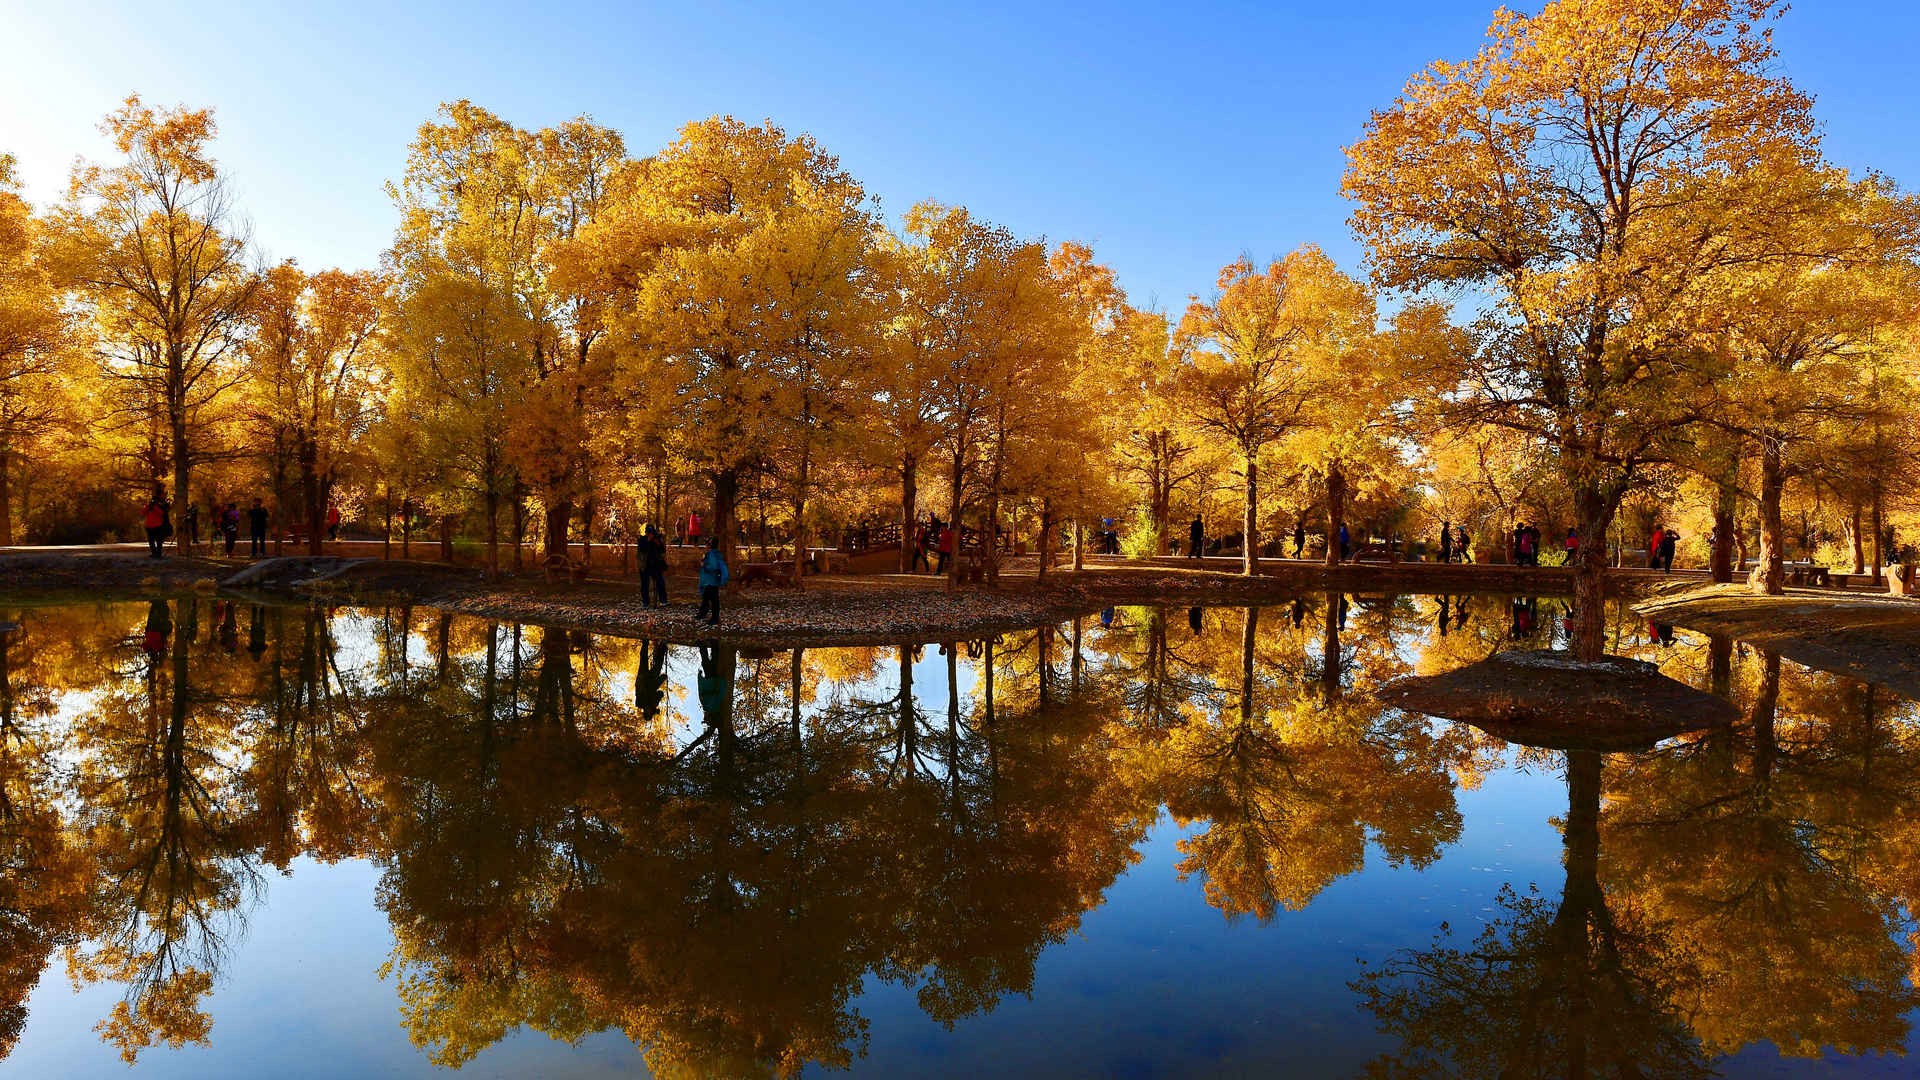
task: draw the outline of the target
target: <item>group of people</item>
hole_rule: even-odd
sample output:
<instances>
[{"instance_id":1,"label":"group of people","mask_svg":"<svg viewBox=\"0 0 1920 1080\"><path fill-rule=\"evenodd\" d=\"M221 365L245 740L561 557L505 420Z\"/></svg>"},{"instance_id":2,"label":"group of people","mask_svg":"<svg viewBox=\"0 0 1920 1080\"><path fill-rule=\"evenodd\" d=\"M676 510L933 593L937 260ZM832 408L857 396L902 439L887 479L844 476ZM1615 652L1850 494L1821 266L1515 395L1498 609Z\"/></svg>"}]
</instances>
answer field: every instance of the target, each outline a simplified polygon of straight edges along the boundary
<instances>
[{"instance_id":1,"label":"group of people","mask_svg":"<svg viewBox=\"0 0 1920 1080\"><path fill-rule=\"evenodd\" d=\"M269 536L270 513L260 498L254 498L250 507L243 511L236 501L229 501L223 506L215 502L211 504L210 541L221 545L225 557L234 556L244 520L247 527L250 559L264 557ZM142 513L142 522L146 535L150 558L163 558L165 542L175 535L171 502L166 497L162 488L156 487ZM181 511L179 527L185 532L189 548L200 543L200 515L198 505L190 503ZM326 518L328 540L337 540L341 517L338 506L330 506Z\"/></svg>"},{"instance_id":2,"label":"group of people","mask_svg":"<svg viewBox=\"0 0 1920 1080\"><path fill-rule=\"evenodd\" d=\"M648 608L665 608L669 603L666 583L667 557L667 540L655 525L647 524L638 542L640 587L642 604ZM720 614L720 589L730 581L730 570L717 536L709 536L699 568L697 582L700 594L700 605L695 619L711 626L718 625ZM699 522L697 514L687 519L685 536L698 536Z\"/></svg>"},{"instance_id":3,"label":"group of people","mask_svg":"<svg viewBox=\"0 0 1920 1080\"><path fill-rule=\"evenodd\" d=\"M1676 546L1681 534L1676 530L1657 524L1650 535L1648 547L1649 565L1650 569L1669 570L1673 569Z\"/></svg>"},{"instance_id":4,"label":"group of people","mask_svg":"<svg viewBox=\"0 0 1920 1080\"><path fill-rule=\"evenodd\" d=\"M1460 562L1471 563L1472 559L1469 534L1464 524L1456 526L1449 521L1443 521L1439 531L1438 548L1438 559L1443 563L1453 563L1457 556Z\"/></svg>"},{"instance_id":5,"label":"group of people","mask_svg":"<svg viewBox=\"0 0 1920 1080\"><path fill-rule=\"evenodd\" d=\"M944 524L937 515L929 514L926 524L915 527L909 540L910 550L908 572L925 571L930 569L929 553L937 560L931 569L934 575L945 574L950 559L954 553L956 536L951 526Z\"/></svg>"},{"instance_id":6,"label":"group of people","mask_svg":"<svg viewBox=\"0 0 1920 1080\"><path fill-rule=\"evenodd\" d=\"M1188 557L1199 558L1205 553L1207 547L1204 523L1200 516L1196 515L1189 527L1189 540ZM1307 536L1304 519L1298 520L1292 537L1293 543L1293 559L1300 559L1304 557ZM1350 547L1344 523L1341 528L1340 539L1344 560Z\"/></svg>"}]
</instances>

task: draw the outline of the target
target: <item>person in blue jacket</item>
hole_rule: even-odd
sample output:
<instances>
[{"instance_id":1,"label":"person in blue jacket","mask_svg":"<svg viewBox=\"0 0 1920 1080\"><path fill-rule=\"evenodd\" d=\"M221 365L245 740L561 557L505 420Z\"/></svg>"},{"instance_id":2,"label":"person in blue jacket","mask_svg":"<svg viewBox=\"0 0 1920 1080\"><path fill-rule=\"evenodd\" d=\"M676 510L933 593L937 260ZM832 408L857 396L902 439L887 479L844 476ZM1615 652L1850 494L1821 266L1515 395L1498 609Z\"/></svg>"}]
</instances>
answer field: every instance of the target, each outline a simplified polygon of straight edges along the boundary
<instances>
[{"instance_id":1,"label":"person in blue jacket","mask_svg":"<svg viewBox=\"0 0 1920 1080\"><path fill-rule=\"evenodd\" d=\"M727 583L730 575L725 559L719 549L719 539L715 537L708 540L708 547L700 566L698 579L701 595L700 608L695 620L705 617L709 625L718 625L720 612L719 589Z\"/></svg>"}]
</instances>

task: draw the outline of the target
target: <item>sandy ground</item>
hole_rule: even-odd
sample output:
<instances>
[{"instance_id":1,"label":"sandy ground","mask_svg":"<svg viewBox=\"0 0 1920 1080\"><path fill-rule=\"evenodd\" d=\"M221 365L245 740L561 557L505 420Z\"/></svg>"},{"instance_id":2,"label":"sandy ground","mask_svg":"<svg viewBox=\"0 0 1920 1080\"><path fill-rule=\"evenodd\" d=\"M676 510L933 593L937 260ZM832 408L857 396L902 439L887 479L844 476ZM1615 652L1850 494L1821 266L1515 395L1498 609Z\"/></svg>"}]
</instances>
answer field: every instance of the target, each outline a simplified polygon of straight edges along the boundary
<instances>
[{"instance_id":1,"label":"sandy ground","mask_svg":"<svg viewBox=\"0 0 1920 1080\"><path fill-rule=\"evenodd\" d=\"M1743 584L1702 586L1652 598L1636 606L1642 615L1697 631L1727 635L1812 667L1874 683L1910 698L1920 700L1920 602L1886 595L1791 589L1783 596L1753 596Z\"/></svg>"}]
</instances>

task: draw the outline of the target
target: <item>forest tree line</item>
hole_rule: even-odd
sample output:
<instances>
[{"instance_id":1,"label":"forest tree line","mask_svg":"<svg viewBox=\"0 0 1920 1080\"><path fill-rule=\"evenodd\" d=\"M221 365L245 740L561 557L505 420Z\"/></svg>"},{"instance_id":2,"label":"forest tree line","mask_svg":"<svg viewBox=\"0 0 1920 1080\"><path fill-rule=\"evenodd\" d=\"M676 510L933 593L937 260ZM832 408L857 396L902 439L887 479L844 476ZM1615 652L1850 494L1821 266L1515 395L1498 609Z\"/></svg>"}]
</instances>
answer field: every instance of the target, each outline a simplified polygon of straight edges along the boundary
<instances>
[{"instance_id":1,"label":"forest tree line","mask_svg":"<svg viewBox=\"0 0 1920 1080\"><path fill-rule=\"evenodd\" d=\"M1498 14L1478 55L1426 68L1357 135L1342 179L1365 264L1349 272L1312 244L1264 264L1242 256L1178 314L1136 305L1089 246L1019 236L958 206L923 201L895 219L812 137L722 116L687 124L669 145L643 156L587 116L532 130L460 100L421 125L388 187L399 224L377 268L316 270L263 258L216 158L213 111L128 100L104 121L110 160L77 163L61 199L31 206L0 157L0 544L127 536L156 484L177 507L260 497L317 544L327 507L342 507L351 534L460 537L492 573L576 539L629 542L642 525L700 512L725 547L772 528L795 556L850 526L943 519L1053 553L1104 518L1120 518L1129 553L1164 553L1195 514L1254 570L1292 528L1420 540L1452 521L1485 545L1523 521L1577 537L1583 649L1598 650L1600 574L1611 553L1664 521L1724 580L1755 553L1757 589L1778 591L1786 556L1817 556L1878 569L1915 530L1916 248L1920 208L1886 176L1851 173L1824 157L1813 100L1781 75L1768 29L1783 7L1771 0L1560 0L1533 16Z\"/></svg>"}]
</instances>

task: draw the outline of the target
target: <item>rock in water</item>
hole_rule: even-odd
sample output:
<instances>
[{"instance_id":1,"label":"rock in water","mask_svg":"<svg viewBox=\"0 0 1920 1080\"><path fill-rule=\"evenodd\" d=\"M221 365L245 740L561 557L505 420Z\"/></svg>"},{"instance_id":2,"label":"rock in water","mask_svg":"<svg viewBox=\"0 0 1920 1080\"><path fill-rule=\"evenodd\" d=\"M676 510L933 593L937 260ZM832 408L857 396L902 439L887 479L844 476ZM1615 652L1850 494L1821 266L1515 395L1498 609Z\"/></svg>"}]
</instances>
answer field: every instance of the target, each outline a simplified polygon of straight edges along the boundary
<instances>
[{"instance_id":1,"label":"rock in water","mask_svg":"<svg viewBox=\"0 0 1920 1080\"><path fill-rule=\"evenodd\" d=\"M1726 727L1738 718L1738 710L1729 702L1662 675L1655 664L1610 655L1595 663L1581 662L1564 653L1545 651L1504 652L1442 675L1403 678L1382 689L1381 699L1399 708L1474 725L1509 742L1552 749L1616 751L1643 748L1680 733Z\"/></svg>"}]
</instances>

